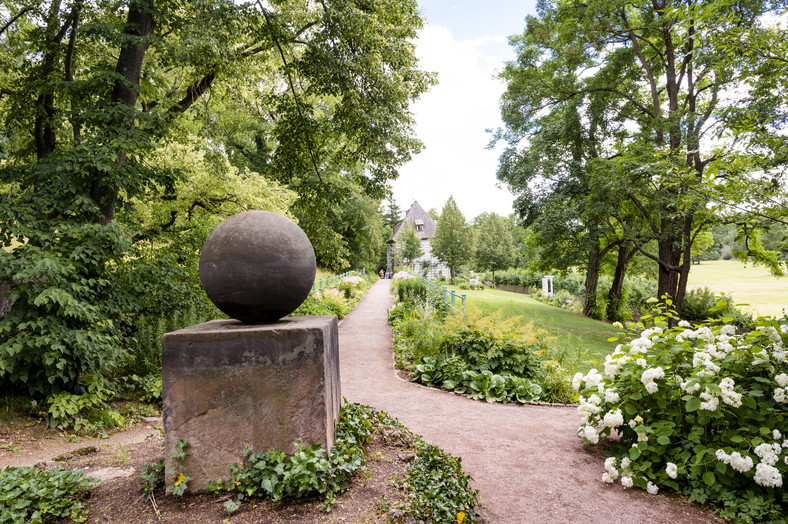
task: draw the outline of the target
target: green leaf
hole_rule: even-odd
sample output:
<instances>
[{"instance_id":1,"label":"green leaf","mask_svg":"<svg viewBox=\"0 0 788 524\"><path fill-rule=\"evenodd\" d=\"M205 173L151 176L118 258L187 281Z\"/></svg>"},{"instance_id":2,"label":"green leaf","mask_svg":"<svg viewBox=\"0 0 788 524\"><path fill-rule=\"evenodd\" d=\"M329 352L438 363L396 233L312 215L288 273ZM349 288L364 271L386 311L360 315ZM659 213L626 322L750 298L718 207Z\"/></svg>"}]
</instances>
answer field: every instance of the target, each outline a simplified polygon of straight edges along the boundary
<instances>
[{"instance_id":1,"label":"green leaf","mask_svg":"<svg viewBox=\"0 0 788 524\"><path fill-rule=\"evenodd\" d=\"M697 397L693 397L689 400L688 400L685 407L688 412L693 412L698 410L701 404L701 400Z\"/></svg>"},{"instance_id":2,"label":"green leaf","mask_svg":"<svg viewBox=\"0 0 788 524\"><path fill-rule=\"evenodd\" d=\"M666 436L662 435L664 436L660 436L657 438L657 442L662 445L666 445L670 444L670 438Z\"/></svg>"},{"instance_id":3,"label":"green leaf","mask_svg":"<svg viewBox=\"0 0 788 524\"><path fill-rule=\"evenodd\" d=\"M714 485L716 481L716 477L713 472L708 471L703 474L702 478L704 483L710 486Z\"/></svg>"}]
</instances>

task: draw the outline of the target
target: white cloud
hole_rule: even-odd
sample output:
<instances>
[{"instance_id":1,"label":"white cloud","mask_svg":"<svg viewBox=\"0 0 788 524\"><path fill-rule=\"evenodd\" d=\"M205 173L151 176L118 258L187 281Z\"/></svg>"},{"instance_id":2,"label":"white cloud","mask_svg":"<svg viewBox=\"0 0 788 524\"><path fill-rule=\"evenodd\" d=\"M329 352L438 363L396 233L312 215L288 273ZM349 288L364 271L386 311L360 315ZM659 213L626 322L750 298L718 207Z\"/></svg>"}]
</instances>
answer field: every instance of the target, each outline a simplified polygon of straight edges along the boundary
<instances>
[{"instance_id":1,"label":"white cloud","mask_svg":"<svg viewBox=\"0 0 788 524\"><path fill-rule=\"evenodd\" d=\"M456 41L448 29L430 24L421 32L417 49L423 70L438 72L439 84L414 104L413 109L417 121L416 132L425 145L424 151L400 169L400 178L392 184L396 201L406 210L415 199L426 209L435 207L440 211L451 194L468 220L483 212L494 212L507 216L511 211L512 195L505 189L497 189L495 173L500 150L486 150L490 135L484 129L501 127L499 100L505 88L504 84L494 77L506 60L512 59L514 55L504 36L486 36L472 40Z\"/></svg>"}]
</instances>

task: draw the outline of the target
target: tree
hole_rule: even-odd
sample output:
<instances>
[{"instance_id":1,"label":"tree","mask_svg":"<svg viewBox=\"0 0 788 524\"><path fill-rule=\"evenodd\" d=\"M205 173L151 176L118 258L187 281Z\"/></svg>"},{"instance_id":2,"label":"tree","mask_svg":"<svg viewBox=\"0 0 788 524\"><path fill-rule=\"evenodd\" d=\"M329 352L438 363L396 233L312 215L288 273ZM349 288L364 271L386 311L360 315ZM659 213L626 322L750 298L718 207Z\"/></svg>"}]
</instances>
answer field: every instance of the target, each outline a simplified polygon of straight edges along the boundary
<instances>
[{"instance_id":1,"label":"tree","mask_svg":"<svg viewBox=\"0 0 788 524\"><path fill-rule=\"evenodd\" d=\"M400 259L405 261L409 267L413 268L413 262L424 254L421 244L421 240L416 235L414 231L406 220L396 235L397 254Z\"/></svg>"},{"instance_id":2,"label":"tree","mask_svg":"<svg viewBox=\"0 0 788 524\"><path fill-rule=\"evenodd\" d=\"M153 284L147 279L167 275L171 288L184 292L169 307L192 304L200 296L191 264L212 223L247 206L282 210L300 221L322 261L334 267L347 267L347 243L336 229L342 205L359 193L379 199L399 166L421 147L411 132L413 121L407 105L430 85L431 77L417 68L413 40L422 24L415 2L360 2L341 0L263 2L130 0L115 2L0 0L0 116L3 120L0 159L0 279L12 285L16 304L0 322L0 377L5 385L24 387L37 394L77 389L83 377L118 369L132 357L123 341L134 335L137 307ZM130 273L146 250L169 250L167 271ZM174 145L200 152L206 163L206 174L189 164L166 162Z\"/></svg>"},{"instance_id":3,"label":"tree","mask_svg":"<svg viewBox=\"0 0 788 524\"><path fill-rule=\"evenodd\" d=\"M385 224L391 228L395 228L402 219L402 212L393 196L393 192L389 190L386 196L386 201Z\"/></svg>"},{"instance_id":4,"label":"tree","mask_svg":"<svg viewBox=\"0 0 788 524\"><path fill-rule=\"evenodd\" d=\"M437 223L435 236L431 240L432 255L443 262L449 267L451 283L456 284L456 271L458 267L470 261L473 254L473 233L453 198L450 196L443 208Z\"/></svg>"},{"instance_id":5,"label":"tree","mask_svg":"<svg viewBox=\"0 0 788 524\"><path fill-rule=\"evenodd\" d=\"M764 14L777 11L769 2L748 2L745 10L736 2L724 0L705 2L664 0L631 2L602 0L582 3L574 1L539 4L537 17L528 17L525 33L512 41L518 49L518 60L506 67L510 84L501 106L519 131L507 137L512 145L507 154L517 156L516 144L550 130L541 119L546 109L574 104L582 110L580 122L592 134L597 121L614 132L608 140L598 142L610 149L608 154L598 156L616 176L608 183L622 189L655 241L656 252L650 252L643 241L637 250L658 264L658 293L672 298L675 309L680 312L686 290L692 244L709 219L709 189L717 185L732 188L726 193L736 202L743 193L733 190L743 181L753 181L749 174L784 162L776 152L783 148L786 140L777 132L784 109L769 90L752 90L745 99L733 95L740 84L759 84L768 74L748 66L731 44L743 34L757 29Z\"/></svg>"},{"instance_id":6,"label":"tree","mask_svg":"<svg viewBox=\"0 0 788 524\"><path fill-rule=\"evenodd\" d=\"M505 269L511 266L514 261L514 248L508 220L492 212L482 222L476 238L475 263L480 269L492 271L493 284L495 280L494 274L496 270Z\"/></svg>"},{"instance_id":7,"label":"tree","mask_svg":"<svg viewBox=\"0 0 788 524\"><path fill-rule=\"evenodd\" d=\"M362 194L350 199L340 210L338 216L341 223L336 229L346 243L348 248L347 258L351 267L356 269L369 268L378 262L379 255L384 245L383 232L383 218L378 212L380 202Z\"/></svg>"}]
</instances>

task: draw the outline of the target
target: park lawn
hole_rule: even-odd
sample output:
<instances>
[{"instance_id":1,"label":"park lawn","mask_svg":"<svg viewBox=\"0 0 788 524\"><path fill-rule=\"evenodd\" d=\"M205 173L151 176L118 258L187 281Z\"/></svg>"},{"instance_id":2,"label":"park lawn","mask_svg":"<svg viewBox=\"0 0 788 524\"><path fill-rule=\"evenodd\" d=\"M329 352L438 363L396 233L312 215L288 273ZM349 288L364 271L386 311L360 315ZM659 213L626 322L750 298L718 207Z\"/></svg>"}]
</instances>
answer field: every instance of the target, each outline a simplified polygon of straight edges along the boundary
<instances>
[{"instance_id":1,"label":"park lawn","mask_svg":"<svg viewBox=\"0 0 788 524\"><path fill-rule=\"evenodd\" d=\"M762 315L779 317L788 314L788 277L775 278L764 266L755 266L734 260L719 260L717 261L704 261L697 265L692 265L689 276L688 283L689 288L707 287L717 294L724 293L733 297L735 305L742 304L740 308L755 315Z\"/></svg>"},{"instance_id":2,"label":"park lawn","mask_svg":"<svg viewBox=\"0 0 788 524\"><path fill-rule=\"evenodd\" d=\"M606 323L588 318L573 312L545 304L522 294L491 289L479 290L461 290L451 287L459 293L467 295L468 304L478 307L484 311L492 312L503 309L504 317L521 316L524 323L533 322L535 326L545 329L555 336L558 342L579 353L577 361L570 371L573 375L577 371L587 372L592 367L600 368L605 356L613 351L617 342L609 342L608 339L619 336L619 330Z\"/></svg>"}]
</instances>

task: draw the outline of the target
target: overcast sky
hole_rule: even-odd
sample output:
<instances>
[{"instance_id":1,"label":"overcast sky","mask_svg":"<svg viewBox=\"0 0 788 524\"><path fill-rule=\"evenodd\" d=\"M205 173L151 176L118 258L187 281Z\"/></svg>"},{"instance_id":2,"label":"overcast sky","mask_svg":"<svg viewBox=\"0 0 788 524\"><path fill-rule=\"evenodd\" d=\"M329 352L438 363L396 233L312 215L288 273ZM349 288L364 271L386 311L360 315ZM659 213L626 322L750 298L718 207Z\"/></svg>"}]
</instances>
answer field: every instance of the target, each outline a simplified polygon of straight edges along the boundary
<instances>
[{"instance_id":1,"label":"overcast sky","mask_svg":"<svg viewBox=\"0 0 788 524\"><path fill-rule=\"evenodd\" d=\"M422 69L438 73L439 83L411 107L417 120L416 133L426 146L423 151L400 169L400 177L392 185L395 199L402 210L407 210L415 199L425 209L435 208L440 211L451 194L468 221L484 212L495 212L503 216L511 213L513 197L505 187L498 188L495 175L500 147L495 150L485 149L491 138L485 130L501 126L499 100L505 85L494 77L507 60L515 59L506 37L523 32L525 15L534 13L535 0L419 0L419 6L427 24L416 43Z\"/></svg>"}]
</instances>

